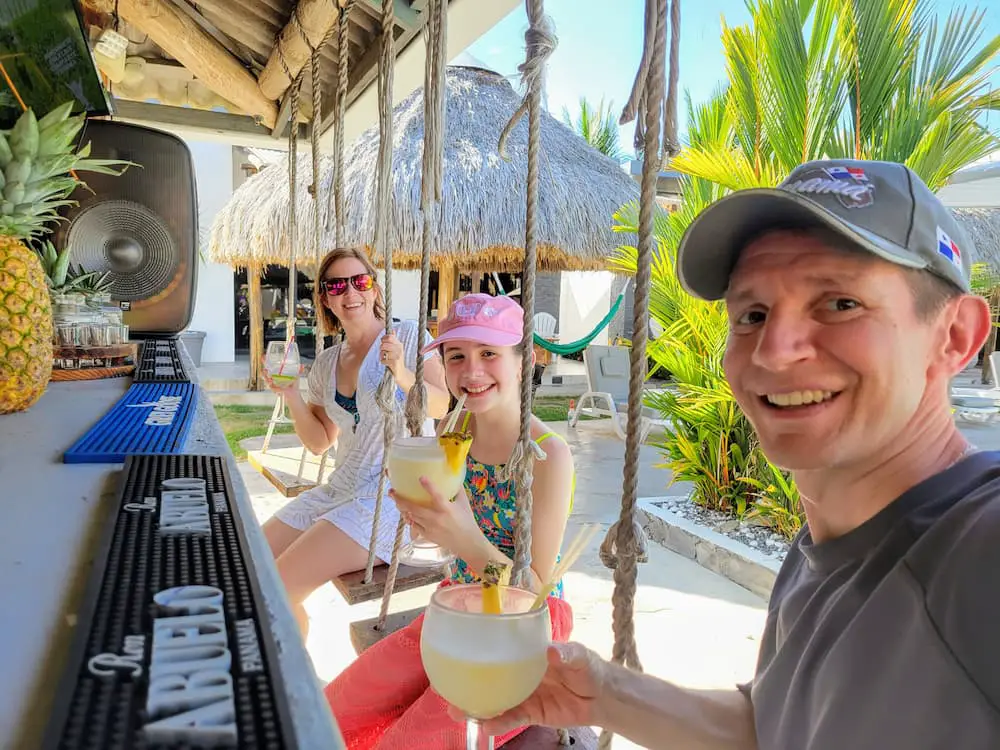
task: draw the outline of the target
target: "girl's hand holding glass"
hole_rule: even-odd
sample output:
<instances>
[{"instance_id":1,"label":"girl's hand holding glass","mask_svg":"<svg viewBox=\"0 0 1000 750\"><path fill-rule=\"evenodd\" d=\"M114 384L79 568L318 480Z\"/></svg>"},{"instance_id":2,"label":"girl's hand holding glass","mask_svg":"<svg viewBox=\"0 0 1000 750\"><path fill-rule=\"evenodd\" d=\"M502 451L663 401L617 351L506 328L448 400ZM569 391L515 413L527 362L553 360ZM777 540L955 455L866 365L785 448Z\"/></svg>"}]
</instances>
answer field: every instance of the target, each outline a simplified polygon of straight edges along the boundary
<instances>
[{"instance_id":1,"label":"girl's hand holding glass","mask_svg":"<svg viewBox=\"0 0 1000 750\"><path fill-rule=\"evenodd\" d=\"M427 499L404 496L399 488L390 489L390 495L411 527L416 541L434 544L449 551L450 555L459 554L463 548L467 548L470 541L482 537L482 533L473 514L464 488L460 485L453 499L447 499L427 476L420 476L418 481Z\"/></svg>"}]
</instances>

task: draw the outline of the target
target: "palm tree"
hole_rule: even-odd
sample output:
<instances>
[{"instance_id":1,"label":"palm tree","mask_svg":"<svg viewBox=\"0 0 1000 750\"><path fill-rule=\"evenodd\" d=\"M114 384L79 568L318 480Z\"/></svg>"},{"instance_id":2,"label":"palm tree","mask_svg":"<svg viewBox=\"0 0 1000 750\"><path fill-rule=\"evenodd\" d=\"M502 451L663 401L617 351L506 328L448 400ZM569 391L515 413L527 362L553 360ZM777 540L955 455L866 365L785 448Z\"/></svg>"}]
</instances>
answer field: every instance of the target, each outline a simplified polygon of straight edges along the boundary
<instances>
[{"instance_id":1,"label":"palm tree","mask_svg":"<svg viewBox=\"0 0 1000 750\"><path fill-rule=\"evenodd\" d=\"M613 103L609 102L606 107L603 98L596 108L586 98L581 97L579 104L579 113L574 121L568 108L563 107L563 122L597 150L615 160L620 162L626 157L620 147L618 125L617 119L613 113Z\"/></svg>"},{"instance_id":2,"label":"palm tree","mask_svg":"<svg viewBox=\"0 0 1000 750\"><path fill-rule=\"evenodd\" d=\"M799 527L797 491L789 479L764 458L722 375L721 360L728 328L723 305L692 299L678 286L673 267L677 245L686 227L705 206L735 189L775 185L797 165L818 158L880 159L906 163L935 190L959 169L999 148L1000 138L981 124L984 111L1000 108L1000 94L986 88L992 65L1000 51L1000 36L982 42L983 10L954 9L941 25L933 17L929 0L752 0L750 25L722 29L727 70L726 82L708 101L696 106L687 100L689 129L685 148L670 165L682 174L683 206L675 213L658 216L650 311L665 333L649 344L649 355L673 375L678 391L655 397L655 403L676 426L661 445L676 480L693 481L696 500L741 514L756 504L754 512L789 535ZM622 247L611 262L614 270L635 273L635 248ZM615 215L619 231L635 232L638 221L634 204Z\"/></svg>"}]
</instances>

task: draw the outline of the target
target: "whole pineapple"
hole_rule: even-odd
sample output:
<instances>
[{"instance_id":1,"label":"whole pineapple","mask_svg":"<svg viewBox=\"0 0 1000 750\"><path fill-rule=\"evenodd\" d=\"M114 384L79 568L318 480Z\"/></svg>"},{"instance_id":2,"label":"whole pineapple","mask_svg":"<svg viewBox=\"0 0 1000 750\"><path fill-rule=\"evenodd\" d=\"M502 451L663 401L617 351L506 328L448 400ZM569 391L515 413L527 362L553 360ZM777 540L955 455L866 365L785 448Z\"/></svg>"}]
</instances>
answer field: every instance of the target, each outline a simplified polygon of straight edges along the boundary
<instances>
[{"instance_id":1,"label":"whole pineapple","mask_svg":"<svg viewBox=\"0 0 1000 750\"><path fill-rule=\"evenodd\" d=\"M0 414L21 411L33 405L42 395L51 375L53 355L52 344L52 315L45 274L36 254L15 237L0 235Z\"/></svg>"},{"instance_id":2,"label":"whole pineapple","mask_svg":"<svg viewBox=\"0 0 1000 750\"><path fill-rule=\"evenodd\" d=\"M73 102L67 102L38 120L31 109L24 112L10 131L0 131L0 414L22 411L36 403L48 385L53 362L51 305L45 271L38 255L24 241L46 234L48 223L58 218L58 208L74 203L67 198L81 181L69 174L73 170L118 174L124 162L89 159L89 144L74 154L74 140L84 121L84 116L70 117Z\"/></svg>"}]
</instances>

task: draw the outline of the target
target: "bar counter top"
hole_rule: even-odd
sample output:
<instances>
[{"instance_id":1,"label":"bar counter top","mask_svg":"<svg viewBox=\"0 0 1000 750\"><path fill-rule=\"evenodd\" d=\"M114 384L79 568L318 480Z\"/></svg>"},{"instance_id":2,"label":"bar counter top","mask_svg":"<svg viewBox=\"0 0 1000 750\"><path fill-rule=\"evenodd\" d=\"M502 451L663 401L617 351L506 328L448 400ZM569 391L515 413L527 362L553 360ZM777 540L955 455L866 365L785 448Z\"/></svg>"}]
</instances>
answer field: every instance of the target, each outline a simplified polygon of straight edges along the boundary
<instances>
[{"instance_id":1,"label":"bar counter top","mask_svg":"<svg viewBox=\"0 0 1000 750\"><path fill-rule=\"evenodd\" d=\"M132 384L131 377L102 380L51 383L40 401L25 412L0 416L0 694L0 748L34 749L40 746L48 725L58 684L63 678L77 622L76 611L81 606L103 525L114 505L121 464L63 464L62 453L104 415ZM290 709L293 731L299 747L338 750L344 747L290 610L271 555L255 517L245 485L204 390L199 387L197 410L183 453L223 455L227 465L269 620L260 626L270 628L276 643L281 677ZM196 372L189 358L183 353L188 372Z\"/></svg>"}]
</instances>

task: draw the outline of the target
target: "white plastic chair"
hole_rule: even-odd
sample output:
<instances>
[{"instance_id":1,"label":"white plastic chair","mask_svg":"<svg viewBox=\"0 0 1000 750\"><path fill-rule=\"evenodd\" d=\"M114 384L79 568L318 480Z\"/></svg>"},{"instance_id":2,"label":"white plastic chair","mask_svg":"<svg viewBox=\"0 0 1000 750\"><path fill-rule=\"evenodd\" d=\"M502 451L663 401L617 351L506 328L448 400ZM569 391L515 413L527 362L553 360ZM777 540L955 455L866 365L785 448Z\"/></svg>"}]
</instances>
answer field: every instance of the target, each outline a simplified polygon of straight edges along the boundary
<instances>
[{"instance_id":1,"label":"white plastic chair","mask_svg":"<svg viewBox=\"0 0 1000 750\"><path fill-rule=\"evenodd\" d=\"M556 337L557 319L549 313L545 312L540 312L534 315L534 331L543 338L555 341Z\"/></svg>"},{"instance_id":2,"label":"white plastic chair","mask_svg":"<svg viewBox=\"0 0 1000 750\"><path fill-rule=\"evenodd\" d=\"M990 397L990 393L1000 391L1000 352L993 352L988 359L993 383L992 389L963 389L972 393L957 393L953 381L950 387L950 400L954 416L958 420L970 423L986 424L1000 420L1000 406L996 396Z\"/></svg>"},{"instance_id":3,"label":"white plastic chair","mask_svg":"<svg viewBox=\"0 0 1000 750\"><path fill-rule=\"evenodd\" d=\"M630 366L629 348L616 346L592 345L583 351L583 356L589 389L580 398L569 416L569 426L575 427L582 413L596 417L609 416L616 434L622 439L626 438L625 426L627 419ZM665 425L653 409L643 406L640 430L640 441L644 443L653 425Z\"/></svg>"}]
</instances>

